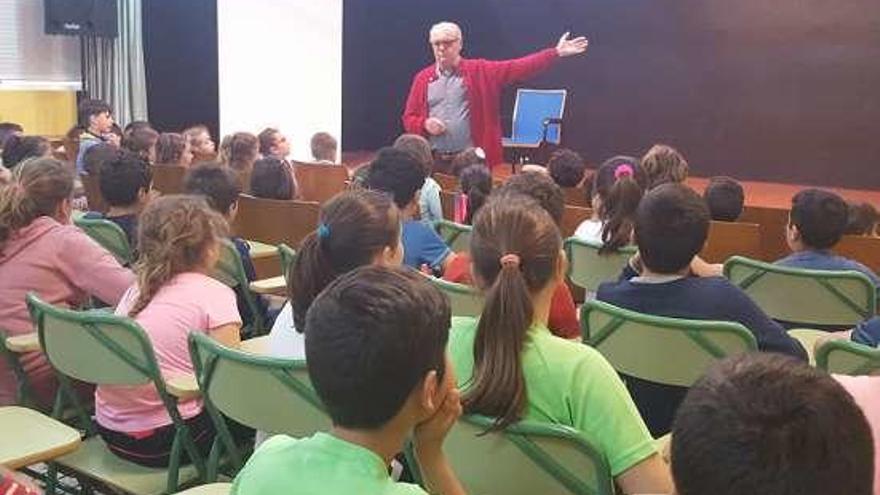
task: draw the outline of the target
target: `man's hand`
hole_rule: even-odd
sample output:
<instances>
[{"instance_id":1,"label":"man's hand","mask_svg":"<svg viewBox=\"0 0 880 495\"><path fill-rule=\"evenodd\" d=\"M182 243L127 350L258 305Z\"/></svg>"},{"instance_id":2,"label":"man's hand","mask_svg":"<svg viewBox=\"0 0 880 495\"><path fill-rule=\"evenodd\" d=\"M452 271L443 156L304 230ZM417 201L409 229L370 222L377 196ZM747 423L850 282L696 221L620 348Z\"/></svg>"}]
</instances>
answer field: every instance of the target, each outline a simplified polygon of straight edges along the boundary
<instances>
[{"instance_id":1,"label":"man's hand","mask_svg":"<svg viewBox=\"0 0 880 495\"><path fill-rule=\"evenodd\" d=\"M445 123L441 120L435 117L431 117L426 119L424 125L425 129L430 135L435 136L440 135L446 132L446 127Z\"/></svg>"},{"instance_id":2,"label":"man's hand","mask_svg":"<svg viewBox=\"0 0 880 495\"><path fill-rule=\"evenodd\" d=\"M588 44L588 40L583 36L572 39L569 39L570 32L566 32L560 39L556 47L557 52L560 57L564 57L576 55L583 53L587 50Z\"/></svg>"}]
</instances>

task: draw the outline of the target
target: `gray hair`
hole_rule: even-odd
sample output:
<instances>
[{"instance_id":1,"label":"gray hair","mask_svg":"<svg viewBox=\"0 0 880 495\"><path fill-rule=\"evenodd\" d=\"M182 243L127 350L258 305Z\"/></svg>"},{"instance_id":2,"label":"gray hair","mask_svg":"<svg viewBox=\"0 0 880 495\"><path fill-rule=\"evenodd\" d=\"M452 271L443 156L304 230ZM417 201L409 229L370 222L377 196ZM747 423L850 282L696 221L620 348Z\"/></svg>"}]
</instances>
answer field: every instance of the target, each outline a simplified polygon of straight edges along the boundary
<instances>
[{"instance_id":1,"label":"gray hair","mask_svg":"<svg viewBox=\"0 0 880 495\"><path fill-rule=\"evenodd\" d=\"M456 24L452 22L445 21L433 25L429 32L429 39L433 38L435 35L446 34L451 34L461 41L462 37L462 33L460 27Z\"/></svg>"}]
</instances>

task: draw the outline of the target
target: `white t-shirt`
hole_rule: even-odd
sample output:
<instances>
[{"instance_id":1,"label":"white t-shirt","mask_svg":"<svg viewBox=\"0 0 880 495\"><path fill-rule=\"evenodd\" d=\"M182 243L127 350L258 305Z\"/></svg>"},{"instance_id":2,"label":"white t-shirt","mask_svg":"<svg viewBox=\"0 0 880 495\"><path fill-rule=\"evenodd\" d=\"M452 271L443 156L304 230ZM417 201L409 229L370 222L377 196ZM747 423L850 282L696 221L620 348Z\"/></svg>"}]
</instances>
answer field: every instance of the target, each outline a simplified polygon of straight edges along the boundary
<instances>
[{"instance_id":1,"label":"white t-shirt","mask_svg":"<svg viewBox=\"0 0 880 495\"><path fill-rule=\"evenodd\" d=\"M581 240L602 243L602 231L604 224L603 222L598 220L589 219L582 222L577 228L574 234L575 237Z\"/></svg>"},{"instance_id":2,"label":"white t-shirt","mask_svg":"<svg viewBox=\"0 0 880 495\"><path fill-rule=\"evenodd\" d=\"M280 312L275 321L269 335L269 354L273 357L302 360L305 360L305 338L304 334L296 331L293 319L291 302L287 301Z\"/></svg>"}]
</instances>

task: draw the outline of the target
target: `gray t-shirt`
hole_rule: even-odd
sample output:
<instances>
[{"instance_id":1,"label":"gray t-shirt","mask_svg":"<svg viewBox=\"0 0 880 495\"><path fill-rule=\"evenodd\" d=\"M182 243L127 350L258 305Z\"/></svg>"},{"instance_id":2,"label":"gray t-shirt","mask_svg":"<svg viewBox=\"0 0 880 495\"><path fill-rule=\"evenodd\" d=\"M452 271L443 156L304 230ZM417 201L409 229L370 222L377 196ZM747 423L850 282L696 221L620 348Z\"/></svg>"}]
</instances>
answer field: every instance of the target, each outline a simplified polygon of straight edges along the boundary
<instances>
[{"instance_id":1,"label":"gray t-shirt","mask_svg":"<svg viewBox=\"0 0 880 495\"><path fill-rule=\"evenodd\" d=\"M469 105L467 97L467 89L459 71L438 71L437 78L428 84L428 100L429 116L437 118L446 123L446 132L438 136L431 136L430 141L433 149L443 152L456 152L461 151L472 146L472 142L469 117Z\"/></svg>"}]
</instances>

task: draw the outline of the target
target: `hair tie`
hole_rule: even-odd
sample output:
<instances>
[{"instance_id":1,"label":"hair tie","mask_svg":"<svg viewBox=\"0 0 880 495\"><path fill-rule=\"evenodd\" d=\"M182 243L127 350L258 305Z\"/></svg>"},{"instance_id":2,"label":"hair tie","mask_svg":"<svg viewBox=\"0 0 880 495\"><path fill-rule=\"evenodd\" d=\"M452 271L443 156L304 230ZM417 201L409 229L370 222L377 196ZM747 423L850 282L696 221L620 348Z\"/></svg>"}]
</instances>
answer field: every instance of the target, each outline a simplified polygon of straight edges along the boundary
<instances>
[{"instance_id":1,"label":"hair tie","mask_svg":"<svg viewBox=\"0 0 880 495\"><path fill-rule=\"evenodd\" d=\"M503 255L500 259L500 263L502 267L508 267L508 266L512 267L519 268L521 263L521 258L516 254L510 253Z\"/></svg>"},{"instance_id":2,"label":"hair tie","mask_svg":"<svg viewBox=\"0 0 880 495\"><path fill-rule=\"evenodd\" d=\"M615 168L614 175L615 180L619 180L620 178L626 176L631 178L634 174L634 170L631 164L624 163L619 165Z\"/></svg>"},{"instance_id":3,"label":"hair tie","mask_svg":"<svg viewBox=\"0 0 880 495\"><path fill-rule=\"evenodd\" d=\"M323 239L327 239L330 235L330 228L327 224L323 223L318 224L317 233L318 238Z\"/></svg>"}]
</instances>

